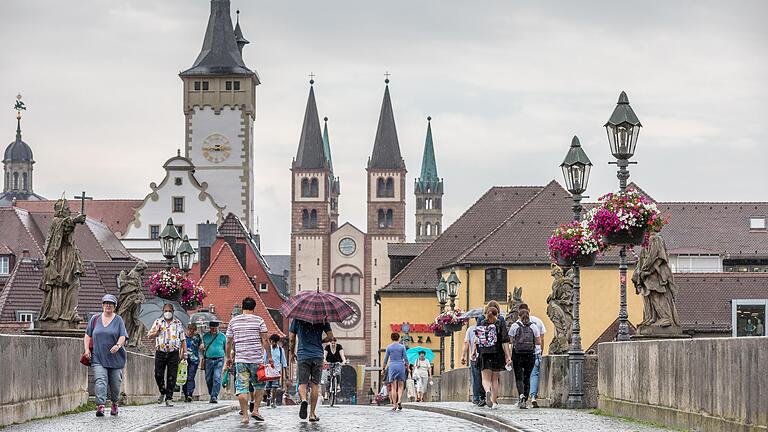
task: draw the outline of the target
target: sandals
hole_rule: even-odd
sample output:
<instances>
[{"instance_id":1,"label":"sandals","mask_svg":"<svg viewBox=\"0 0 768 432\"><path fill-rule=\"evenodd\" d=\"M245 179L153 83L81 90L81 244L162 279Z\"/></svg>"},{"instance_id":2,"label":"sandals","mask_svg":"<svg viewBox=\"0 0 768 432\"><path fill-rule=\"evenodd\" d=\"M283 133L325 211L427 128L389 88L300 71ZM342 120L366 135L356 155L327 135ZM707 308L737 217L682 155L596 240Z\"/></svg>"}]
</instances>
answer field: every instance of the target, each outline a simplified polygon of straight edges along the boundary
<instances>
[{"instance_id":1,"label":"sandals","mask_svg":"<svg viewBox=\"0 0 768 432\"><path fill-rule=\"evenodd\" d=\"M311 422L316 422L320 421L320 418L319 417L315 415L314 417L310 417L308 421Z\"/></svg>"},{"instance_id":2,"label":"sandals","mask_svg":"<svg viewBox=\"0 0 768 432\"><path fill-rule=\"evenodd\" d=\"M260 414L256 413L252 413L251 416L254 419L259 422L264 422L265 420Z\"/></svg>"}]
</instances>

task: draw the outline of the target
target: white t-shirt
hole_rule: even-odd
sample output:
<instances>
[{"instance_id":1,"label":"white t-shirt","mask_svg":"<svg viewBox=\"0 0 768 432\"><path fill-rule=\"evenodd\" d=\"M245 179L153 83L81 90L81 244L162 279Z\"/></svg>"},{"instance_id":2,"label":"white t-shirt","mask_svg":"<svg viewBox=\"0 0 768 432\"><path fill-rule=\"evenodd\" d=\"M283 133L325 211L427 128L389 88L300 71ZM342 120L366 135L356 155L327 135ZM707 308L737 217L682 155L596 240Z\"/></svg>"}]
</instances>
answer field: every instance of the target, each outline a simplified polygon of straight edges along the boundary
<instances>
[{"instance_id":1,"label":"white t-shirt","mask_svg":"<svg viewBox=\"0 0 768 432\"><path fill-rule=\"evenodd\" d=\"M509 334L510 338L514 338L522 324L519 320L514 323L510 326ZM538 325L534 323L534 322L531 316L531 323L530 327L534 333L534 337L540 337L541 333L540 329ZM535 346L535 353L538 354L542 352L542 346L537 344Z\"/></svg>"},{"instance_id":2,"label":"white t-shirt","mask_svg":"<svg viewBox=\"0 0 768 432\"><path fill-rule=\"evenodd\" d=\"M530 315L529 318L532 323L534 323L539 330L540 336L544 337L543 336L546 332L546 328L542 320L537 317Z\"/></svg>"},{"instance_id":3,"label":"white t-shirt","mask_svg":"<svg viewBox=\"0 0 768 432\"><path fill-rule=\"evenodd\" d=\"M477 358L477 352L475 340L476 336L475 331L477 325L469 326L466 332L464 340L469 343L469 359L474 362Z\"/></svg>"}]
</instances>

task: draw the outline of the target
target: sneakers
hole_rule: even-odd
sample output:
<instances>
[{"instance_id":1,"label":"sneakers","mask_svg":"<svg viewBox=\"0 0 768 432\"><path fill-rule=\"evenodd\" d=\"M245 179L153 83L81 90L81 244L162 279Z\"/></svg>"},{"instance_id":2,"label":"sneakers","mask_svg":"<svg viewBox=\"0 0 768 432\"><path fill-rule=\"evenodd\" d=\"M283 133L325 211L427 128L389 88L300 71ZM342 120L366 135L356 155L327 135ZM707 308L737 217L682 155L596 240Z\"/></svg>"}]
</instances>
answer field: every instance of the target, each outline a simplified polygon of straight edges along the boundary
<instances>
[{"instance_id":1,"label":"sneakers","mask_svg":"<svg viewBox=\"0 0 768 432\"><path fill-rule=\"evenodd\" d=\"M486 401L483 399L482 399L478 401L477 404L478 407L482 407L486 406Z\"/></svg>"},{"instance_id":2,"label":"sneakers","mask_svg":"<svg viewBox=\"0 0 768 432\"><path fill-rule=\"evenodd\" d=\"M174 405L172 401L173 400L168 399L166 400L165 401L165 405L168 407L173 407Z\"/></svg>"},{"instance_id":3,"label":"sneakers","mask_svg":"<svg viewBox=\"0 0 768 432\"><path fill-rule=\"evenodd\" d=\"M307 419L308 413L308 403L306 400L302 400L300 404L299 414L299 418L303 420Z\"/></svg>"},{"instance_id":4,"label":"sneakers","mask_svg":"<svg viewBox=\"0 0 768 432\"><path fill-rule=\"evenodd\" d=\"M537 408L539 407L536 396L532 396L531 399L531 404L533 408Z\"/></svg>"},{"instance_id":5,"label":"sneakers","mask_svg":"<svg viewBox=\"0 0 768 432\"><path fill-rule=\"evenodd\" d=\"M211 397L209 401L209 403L214 404L218 403L217 399L213 397Z\"/></svg>"},{"instance_id":6,"label":"sneakers","mask_svg":"<svg viewBox=\"0 0 768 432\"><path fill-rule=\"evenodd\" d=\"M193 400L191 395L189 395L185 397L185 402L192 402Z\"/></svg>"},{"instance_id":7,"label":"sneakers","mask_svg":"<svg viewBox=\"0 0 768 432\"><path fill-rule=\"evenodd\" d=\"M493 410L498 410L499 408L500 403L499 405L499 403L495 403L489 408Z\"/></svg>"},{"instance_id":8,"label":"sneakers","mask_svg":"<svg viewBox=\"0 0 768 432\"><path fill-rule=\"evenodd\" d=\"M99 417L104 417L105 413L105 405L99 405L96 411L96 416Z\"/></svg>"},{"instance_id":9,"label":"sneakers","mask_svg":"<svg viewBox=\"0 0 768 432\"><path fill-rule=\"evenodd\" d=\"M116 403L112 403L111 408L110 415L113 416L117 416L118 414L118 406Z\"/></svg>"},{"instance_id":10,"label":"sneakers","mask_svg":"<svg viewBox=\"0 0 768 432\"><path fill-rule=\"evenodd\" d=\"M519 397L519 401L518 405L519 409L527 409L526 402L526 398L524 395L520 395Z\"/></svg>"},{"instance_id":11,"label":"sneakers","mask_svg":"<svg viewBox=\"0 0 768 432\"><path fill-rule=\"evenodd\" d=\"M165 399L165 395L164 394L160 394L160 396L158 398L158 404L162 404L163 403Z\"/></svg>"}]
</instances>

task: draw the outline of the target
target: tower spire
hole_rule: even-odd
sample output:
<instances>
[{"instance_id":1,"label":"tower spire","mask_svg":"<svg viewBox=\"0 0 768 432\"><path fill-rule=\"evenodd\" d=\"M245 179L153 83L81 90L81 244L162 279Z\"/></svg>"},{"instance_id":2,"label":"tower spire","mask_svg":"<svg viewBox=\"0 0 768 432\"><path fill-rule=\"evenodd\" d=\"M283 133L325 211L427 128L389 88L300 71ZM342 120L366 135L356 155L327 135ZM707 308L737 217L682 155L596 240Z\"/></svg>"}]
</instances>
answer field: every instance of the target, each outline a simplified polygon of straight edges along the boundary
<instances>
[{"instance_id":1,"label":"tower spire","mask_svg":"<svg viewBox=\"0 0 768 432\"><path fill-rule=\"evenodd\" d=\"M250 43L244 36L241 29L239 22L239 17L240 11L236 9L236 24L234 32L238 49L242 57L242 50L245 45Z\"/></svg>"},{"instance_id":2,"label":"tower spire","mask_svg":"<svg viewBox=\"0 0 768 432\"><path fill-rule=\"evenodd\" d=\"M332 176L333 174L333 167L330 146L328 128L328 118L327 115L324 119L323 134L322 133L324 155Z\"/></svg>"},{"instance_id":3,"label":"tower spire","mask_svg":"<svg viewBox=\"0 0 768 432\"><path fill-rule=\"evenodd\" d=\"M310 79L310 88L297 154L293 164L293 168L315 169L326 168L328 167L324 150L324 141L321 132L313 85L315 79Z\"/></svg>"},{"instance_id":4,"label":"tower spire","mask_svg":"<svg viewBox=\"0 0 768 432\"><path fill-rule=\"evenodd\" d=\"M372 154L368 163L368 168L405 169L405 164L401 155L389 90L389 73L385 73L385 88L375 140Z\"/></svg>"},{"instance_id":5,"label":"tower spire","mask_svg":"<svg viewBox=\"0 0 768 432\"><path fill-rule=\"evenodd\" d=\"M423 155L420 178L422 182L426 181L435 182L439 181L436 164L432 134L431 123L431 116L427 118L428 124Z\"/></svg>"}]
</instances>

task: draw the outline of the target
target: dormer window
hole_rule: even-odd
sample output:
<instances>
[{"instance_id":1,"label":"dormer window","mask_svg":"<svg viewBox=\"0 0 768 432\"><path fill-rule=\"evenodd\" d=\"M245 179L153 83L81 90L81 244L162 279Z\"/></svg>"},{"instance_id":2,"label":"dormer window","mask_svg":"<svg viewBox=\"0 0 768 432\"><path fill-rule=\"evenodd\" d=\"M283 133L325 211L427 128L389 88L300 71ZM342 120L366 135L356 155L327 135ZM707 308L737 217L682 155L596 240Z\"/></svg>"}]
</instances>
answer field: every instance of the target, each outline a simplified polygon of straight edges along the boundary
<instances>
[{"instance_id":1,"label":"dormer window","mask_svg":"<svg viewBox=\"0 0 768 432\"><path fill-rule=\"evenodd\" d=\"M765 230L766 228L766 217L764 216L752 216L754 217L750 217L750 229L755 230Z\"/></svg>"},{"instance_id":2,"label":"dormer window","mask_svg":"<svg viewBox=\"0 0 768 432\"><path fill-rule=\"evenodd\" d=\"M1 257L0 255L0 275L8 275L10 272L10 256L6 255L2 255Z\"/></svg>"}]
</instances>

